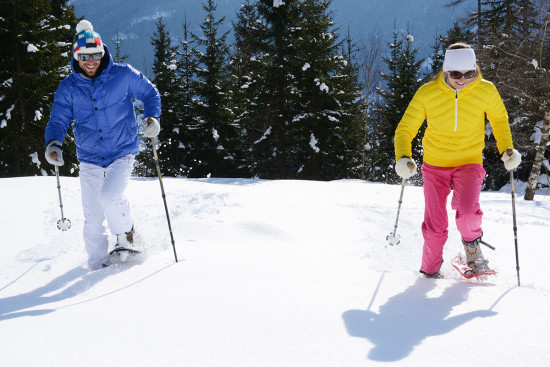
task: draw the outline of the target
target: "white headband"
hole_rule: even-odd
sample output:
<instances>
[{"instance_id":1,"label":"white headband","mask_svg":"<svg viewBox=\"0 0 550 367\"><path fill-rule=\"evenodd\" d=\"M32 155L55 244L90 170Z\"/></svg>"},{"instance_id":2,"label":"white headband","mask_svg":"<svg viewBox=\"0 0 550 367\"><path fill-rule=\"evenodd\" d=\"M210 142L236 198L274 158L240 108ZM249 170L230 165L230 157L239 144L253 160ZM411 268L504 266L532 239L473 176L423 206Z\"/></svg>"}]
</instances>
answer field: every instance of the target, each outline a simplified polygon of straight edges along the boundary
<instances>
[{"instance_id":1,"label":"white headband","mask_svg":"<svg viewBox=\"0 0 550 367\"><path fill-rule=\"evenodd\" d=\"M473 70L477 69L476 68L476 58L474 50L470 48L464 48L460 49L456 49L446 50L445 55L443 66L443 71Z\"/></svg>"}]
</instances>

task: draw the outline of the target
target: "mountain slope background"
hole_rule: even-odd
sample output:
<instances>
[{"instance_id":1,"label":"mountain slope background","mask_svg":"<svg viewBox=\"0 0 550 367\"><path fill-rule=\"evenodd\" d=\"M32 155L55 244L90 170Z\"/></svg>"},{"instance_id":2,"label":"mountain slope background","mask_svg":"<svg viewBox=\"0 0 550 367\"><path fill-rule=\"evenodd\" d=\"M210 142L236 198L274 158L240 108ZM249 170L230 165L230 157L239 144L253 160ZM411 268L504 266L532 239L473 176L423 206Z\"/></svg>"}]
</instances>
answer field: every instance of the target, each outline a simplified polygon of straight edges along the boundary
<instances>
[{"instance_id":1,"label":"mountain slope background","mask_svg":"<svg viewBox=\"0 0 550 367\"><path fill-rule=\"evenodd\" d=\"M97 0L92 2L84 0L73 0L68 3L74 5L76 17L84 16L93 23L95 29L102 37L112 51L117 32L122 40L122 54L128 55L127 61L150 76L154 55L151 39L155 30L155 21L162 16L172 37L176 42L183 36L182 25L186 16L192 32L200 34L200 25L204 19L205 13L200 0L160 0L140 3L130 0ZM349 30L354 40L358 42L373 33L380 36L384 43L389 43L394 29L406 35L407 31L415 37L415 47L420 48L419 57L426 58L431 54L431 47L439 34L445 34L457 19L466 15L474 6L474 2L464 4L454 8L446 7L448 0L427 0L420 2L405 0L333 0L332 7L335 17L335 26L340 28L339 33L342 37ZM217 19L226 16L225 30L231 30L231 24L241 4L241 0L219 0L216 15Z\"/></svg>"}]
</instances>

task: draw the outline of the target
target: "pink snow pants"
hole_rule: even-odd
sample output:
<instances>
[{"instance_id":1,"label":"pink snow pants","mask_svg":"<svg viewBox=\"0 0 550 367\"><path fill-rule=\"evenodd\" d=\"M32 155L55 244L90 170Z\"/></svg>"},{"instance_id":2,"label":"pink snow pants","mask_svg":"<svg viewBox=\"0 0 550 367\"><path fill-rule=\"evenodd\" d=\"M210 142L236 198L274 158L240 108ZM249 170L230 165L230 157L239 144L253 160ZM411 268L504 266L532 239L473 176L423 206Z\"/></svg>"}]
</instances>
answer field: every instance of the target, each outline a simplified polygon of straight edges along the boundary
<instances>
[{"instance_id":1,"label":"pink snow pants","mask_svg":"<svg viewBox=\"0 0 550 367\"><path fill-rule=\"evenodd\" d=\"M448 236L448 217L446 208L448 196L451 190L452 183L453 195L451 204L456 213L455 221L459 232L464 240L471 241L483 236L481 226L483 213L480 208L479 199L482 184L486 173L482 164L469 164L452 168L442 168L423 163L422 169L424 184L425 208L424 221L422 225L422 231L424 239L422 262L420 271L426 274L435 274L439 269L443 261L443 248Z\"/></svg>"}]
</instances>

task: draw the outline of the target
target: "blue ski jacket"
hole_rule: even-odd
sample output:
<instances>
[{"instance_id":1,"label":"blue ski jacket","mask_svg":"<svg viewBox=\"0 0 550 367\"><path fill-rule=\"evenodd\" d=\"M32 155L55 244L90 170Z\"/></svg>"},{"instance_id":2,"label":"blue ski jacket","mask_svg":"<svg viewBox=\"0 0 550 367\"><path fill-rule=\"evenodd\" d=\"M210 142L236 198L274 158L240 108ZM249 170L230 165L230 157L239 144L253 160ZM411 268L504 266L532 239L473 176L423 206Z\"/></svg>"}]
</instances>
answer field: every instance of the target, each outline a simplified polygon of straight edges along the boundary
<instances>
[{"instance_id":1,"label":"blue ski jacket","mask_svg":"<svg viewBox=\"0 0 550 367\"><path fill-rule=\"evenodd\" d=\"M160 96L156 87L141 73L130 65L114 63L106 46L105 51L101 74L93 79L79 71L78 62L73 59L71 65L72 73L60 83L55 94L50 117L45 130L45 141L46 145L53 140L63 142L72 121L78 161L106 167L116 160L129 154L139 154L138 127L132 99L140 100L144 105L144 117L160 118Z\"/></svg>"}]
</instances>

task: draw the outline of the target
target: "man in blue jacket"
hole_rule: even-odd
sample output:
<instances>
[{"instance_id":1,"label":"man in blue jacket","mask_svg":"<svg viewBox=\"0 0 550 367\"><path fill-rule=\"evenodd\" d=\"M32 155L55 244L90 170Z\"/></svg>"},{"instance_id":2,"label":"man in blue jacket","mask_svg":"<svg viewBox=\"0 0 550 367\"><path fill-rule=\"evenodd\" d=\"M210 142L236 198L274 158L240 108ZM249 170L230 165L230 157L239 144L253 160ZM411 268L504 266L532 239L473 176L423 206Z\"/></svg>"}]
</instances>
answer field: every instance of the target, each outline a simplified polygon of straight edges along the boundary
<instances>
[{"instance_id":1,"label":"man in blue jacket","mask_svg":"<svg viewBox=\"0 0 550 367\"><path fill-rule=\"evenodd\" d=\"M144 115L149 123L144 124L144 137L156 137L161 129L158 120L160 113L160 95L155 86L138 71L129 65L114 63L107 48L88 20L82 20L77 25L73 45L72 73L60 83L55 95L51 113L45 132L46 160L53 165L60 166L64 164L62 153L62 143L72 122L80 169L80 178L83 209L85 217L83 235L88 257L88 265L92 271L108 265L108 237L103 223L106 218L110 230L117 238L117 246L124 248L133 248L133 223L130 213L130 206L124 194L133 169L135 155L139 153L138 128L132 98L144 103Z\"/></svg>"}]
</instances>

